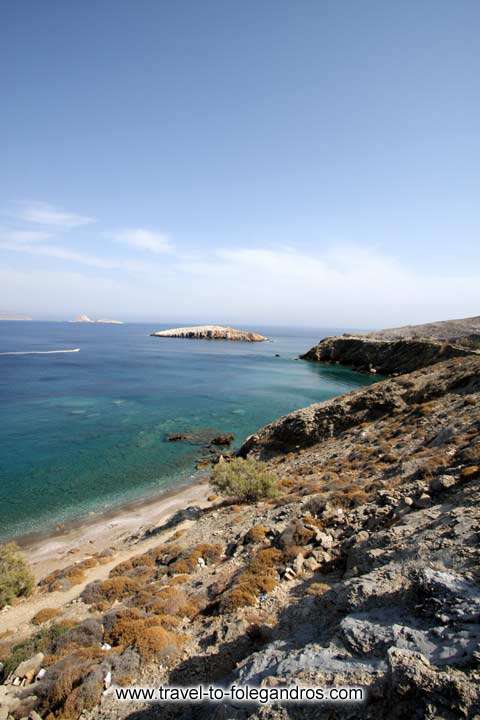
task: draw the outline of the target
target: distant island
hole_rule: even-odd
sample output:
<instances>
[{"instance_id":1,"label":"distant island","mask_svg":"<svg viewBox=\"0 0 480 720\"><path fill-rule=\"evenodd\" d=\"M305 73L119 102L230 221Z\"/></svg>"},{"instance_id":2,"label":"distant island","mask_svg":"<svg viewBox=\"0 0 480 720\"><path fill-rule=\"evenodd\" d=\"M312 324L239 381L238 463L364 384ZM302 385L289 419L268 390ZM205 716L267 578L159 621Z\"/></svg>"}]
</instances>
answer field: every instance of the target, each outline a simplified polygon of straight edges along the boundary
<instances>
[{"instance_id":1,"label":"distant island","mask_svg":"<svg viewBox=\"0 0 480 720\"><path fill-rule=\"evenodd\" d=\"M30 321L33 319L32 318L26 315L14 314L6 314L8 313L2 314L0 312L0 321Z\"/></svg>"},{"instance_id":2,"label":"distant island","mask_svg":"<svg viewBox=\"0 0 480 720\"><path fill-rule=\"evenodd\" d=\"M74 320L68 321L74 323L89 323L112 324L123 324L123 321L116 320L110 319L102 319L94 320L90 318L85 314L81 314L76 316Z\"/></svg>"},{"instance_id":3,"label":"distant island","mask_svg":"<svg viewBox=\"0 0 480 720\"><path fill-rule=\"evenodd\" d=\"M234 329L235 328L213 325L204 325L200 326L196 326L176 328L153 332L152 331L151 336L160 337L195 339L220 340L238 341L249 342L261 342L267 339L265 336L254 332Z\"/></svg>"}]
</instances>

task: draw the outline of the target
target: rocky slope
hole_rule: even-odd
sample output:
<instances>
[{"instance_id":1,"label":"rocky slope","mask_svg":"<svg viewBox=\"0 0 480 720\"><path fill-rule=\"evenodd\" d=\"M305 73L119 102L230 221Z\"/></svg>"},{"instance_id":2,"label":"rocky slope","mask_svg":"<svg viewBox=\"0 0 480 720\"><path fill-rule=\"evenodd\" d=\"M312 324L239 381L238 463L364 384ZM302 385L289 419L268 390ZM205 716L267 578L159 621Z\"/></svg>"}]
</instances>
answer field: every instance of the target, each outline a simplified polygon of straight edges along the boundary
<instances>
[{"instance_id":1,"label":"rocky slope","mask_svg":"<svg viewBox=\"0 0 480 720\"><path fill-rule=\"evenodd\" d=\"M480 349L480 316L458 320L446 321L413 326L408 326L355 335L348 334L325 338L300 357L306 360L340 364L361 371L390 375L406 373L454 357L465 356Z\"/></svg>"},{"instance_id":2,"label":"rocky slope","mask_svg":"<svg viewBox=\"0 0 480 720\"><path fill-rule=\"evenodd\" d=\"M371 337L389 339L394 339L398 338L409 339L428 338L438 340L447 340L453 342L461 341L472 336L480 336L480 316L445 321L441 321L417 325L410 325L373 332L368 334Z\"/></svg>"},{"instance_id":3,"label":"rocky slope","mask_svg":"<svg viewBox=\"0 0 480 720\"><path fill-rule=\"evenodd\" d=\"M249 331L239 330L233 328L213 325L203 325L170 329L151 333L151 336L162 337L196 339L223 340L253 342L260 342L266 340L267 338L257 333Z\"/></svg>"},{"instance_id":4,"label":"rocky slope","mask_svg":"<svg viewBox=\"0 0 480 720\"><path fill-rule=\"evenodd\" d=\"M34 709L40 716L108 720L189 719L348 720L477 718L480 706L480 356L455 357L406 375L389 379L333 400L297 411L260 430L241 448L243 456L263 459L278 479L279 497L253 505L236 505L213 498L208 509L190 508L160 527L151 527L137 535L138 556L113 568L108 581L91 583L84 591L75 611L86 619L62 629L57 619L28 650L31 657L41 650L45 676L20 690L5 685L11 711L19 719ZM367 694L363 704L251 705L171 705L117 701L112 690L101 694L110 681L115 685L133 683L142 686L246 683L270 688L285 685L362 686ZM4 647L7 667L19 673ZM53 577L43 587L59 582ZM17 649L15 659L26 659Z\"/></svg>"}]
</instances>

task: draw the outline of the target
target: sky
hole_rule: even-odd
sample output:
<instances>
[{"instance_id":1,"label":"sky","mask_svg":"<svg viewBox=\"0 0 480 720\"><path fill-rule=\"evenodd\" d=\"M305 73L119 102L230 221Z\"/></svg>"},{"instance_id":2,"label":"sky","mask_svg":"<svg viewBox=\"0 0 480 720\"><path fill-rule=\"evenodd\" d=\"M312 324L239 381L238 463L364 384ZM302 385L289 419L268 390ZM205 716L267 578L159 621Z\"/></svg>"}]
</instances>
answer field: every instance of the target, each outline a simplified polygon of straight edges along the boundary
<instances>
[{"instance_id":1,"label":"sky","mask_svg":"<svg viewBox=\"0 0 480 720\"><path fill-rule=\"evenodd\" d=\"M190 322L327 327L382 327L480 314L480 3L476 0L404 0L398 3L381 0L181 0L104 0L70 3L63 0L0 0L0 312L25 313L36 319L68 319L78 314L162 323Z\"/></svg>"}]
</instances>

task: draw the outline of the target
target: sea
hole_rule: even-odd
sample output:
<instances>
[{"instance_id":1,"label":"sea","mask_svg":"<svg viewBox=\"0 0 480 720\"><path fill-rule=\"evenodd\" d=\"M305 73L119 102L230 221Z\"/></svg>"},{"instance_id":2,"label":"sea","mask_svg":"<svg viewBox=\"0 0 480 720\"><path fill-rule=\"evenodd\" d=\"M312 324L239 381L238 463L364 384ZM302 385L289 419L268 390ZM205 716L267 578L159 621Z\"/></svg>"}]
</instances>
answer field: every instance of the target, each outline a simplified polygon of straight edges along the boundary
<instances>
[{"instance_id":1,"label":"sea","mask_svg":"<svg viewBox=\"0 0 480 720\"><path fill-rule=\"evenodd\" d=\"M121 325L4 321L0 323L0 540L6 540L34 533L48 533L59 525L111 510L129 502L153 497L199 478L195 463L205 453L200 446L166 440L169 433L214 431L234 433L234 449L261 426L297 408L336 396L374 381L373 377L336 366L327 366L297 359L299 355L327 335L342 333L343 329L250 328L269 336L266 343L247 343L150 337L150 333L170 325L128 323Z\"/></svg>"}]
</instances>

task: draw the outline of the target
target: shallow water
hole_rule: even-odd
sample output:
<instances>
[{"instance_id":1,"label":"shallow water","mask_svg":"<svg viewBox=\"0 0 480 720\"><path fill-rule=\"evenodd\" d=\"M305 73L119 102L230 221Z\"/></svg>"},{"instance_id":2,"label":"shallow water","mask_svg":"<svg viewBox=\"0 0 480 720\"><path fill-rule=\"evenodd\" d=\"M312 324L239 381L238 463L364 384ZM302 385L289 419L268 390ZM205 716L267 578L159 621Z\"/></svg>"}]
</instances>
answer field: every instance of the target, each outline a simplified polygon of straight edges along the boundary
<instances>
[{"instance_id":1,"label":"shallow water","mask_svg":"<svg viewBox=\"0 0 480 720\"><path fill-rule=\"evenodd\" d=\"M148 332L168 326L132 324L110 326L61 323L0 322L0 538L4 538L36 531L45 531L61 522L154 494L190 479L202 449L185 443L168 443L164 437L171 432L205 428L234 433L236 446L259 427L281 415L313 402L324 400L370 382L373 378L336 367L326 367L294 359L325 335L338 331L254 328L271 337L271 342L250 344L221 341L201 341L150 337ZM78 348L80 352L45 354L40 353ZM41 354L5 355L14 352Z\"/></svg>"}]
</instances>

